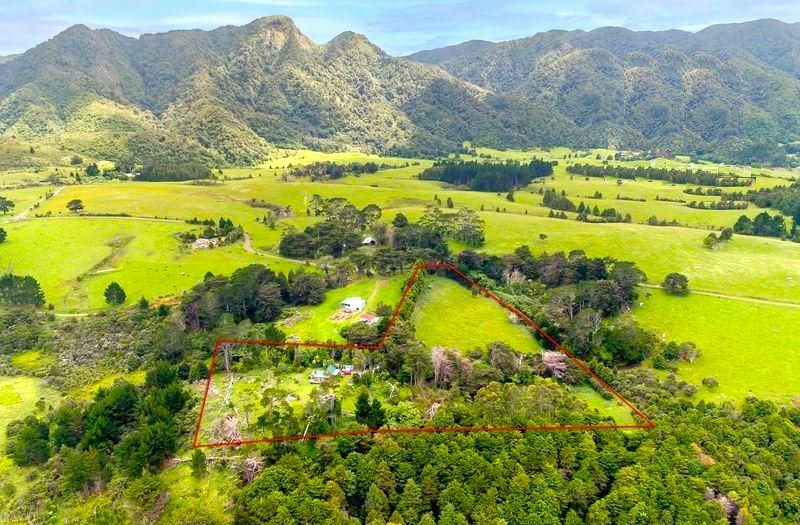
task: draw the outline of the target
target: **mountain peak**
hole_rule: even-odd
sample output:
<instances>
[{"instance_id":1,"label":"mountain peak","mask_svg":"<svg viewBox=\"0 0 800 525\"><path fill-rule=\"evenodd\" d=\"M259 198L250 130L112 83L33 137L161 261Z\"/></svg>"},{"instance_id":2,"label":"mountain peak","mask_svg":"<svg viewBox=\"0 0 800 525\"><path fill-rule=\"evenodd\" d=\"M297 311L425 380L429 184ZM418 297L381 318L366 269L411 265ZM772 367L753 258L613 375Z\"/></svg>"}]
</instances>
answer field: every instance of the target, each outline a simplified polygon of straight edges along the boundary
<instances>
[{"instance_id":1,"label":"mountain peak","mask_svg":"<svg viewBox=\"0 0 800 525\"><path fill-rule=\"evenodd\" d=\"M76 24L69 27L54 37L55 38L62 36L84 36L89 35L93 33L92 29L87 26L83 24Z\"/></svg>"},{"instance_id":2,"label":"mountain peak","mask_svg":"<svg viewBox=\"0 0 800 525\"><path fill-rule=\"evenodd\" d=\"M253 20L244 27L256 30L270 29L273 30L281 30L285 32L300 32L293 20L289 17L284 15L272 15Z\"/></svg>"},{"instance_id":3,"label":"mountain peak","mask_svg":"<svg viewBox=\"0 0 800 525\"><path fill-rule=\"evenodd\" d=\"M329 52L347 52L356 50L382 55L383 51L374 44L364 35L350 31L346 31L336 36L325 45Z\"/></svg>"}]
</instances>

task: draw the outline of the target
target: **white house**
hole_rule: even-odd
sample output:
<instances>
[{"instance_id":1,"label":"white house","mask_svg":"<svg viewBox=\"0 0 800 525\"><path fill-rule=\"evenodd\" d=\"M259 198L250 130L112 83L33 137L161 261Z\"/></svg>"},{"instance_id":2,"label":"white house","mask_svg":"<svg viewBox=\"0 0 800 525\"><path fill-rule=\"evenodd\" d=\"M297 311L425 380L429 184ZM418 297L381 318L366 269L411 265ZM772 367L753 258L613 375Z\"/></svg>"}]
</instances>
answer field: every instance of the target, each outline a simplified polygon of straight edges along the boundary
<instances>
[{"instance_id":1,"label":"white house","mask_svg":"<svg viewBox=\"0 0 800 525\"><path fill-rule=\"evenodd\" d=\"M365 307L366 303L364 299L359 297L348 297L341 302L340 306L347 311L354 312L360 311Z\"/></svg>"},{"instance_id":2,"label":"white house","mask_svg":"<svg viewBox=\"0 0 800 525\"><path fill-rule=\"evenodd\" d=\"M365 237L362 241L361 244L367 246L369 245L373 245L377 244L377 243L373 237L367 236L369 237Z\"/></svg>"}]
</instances>

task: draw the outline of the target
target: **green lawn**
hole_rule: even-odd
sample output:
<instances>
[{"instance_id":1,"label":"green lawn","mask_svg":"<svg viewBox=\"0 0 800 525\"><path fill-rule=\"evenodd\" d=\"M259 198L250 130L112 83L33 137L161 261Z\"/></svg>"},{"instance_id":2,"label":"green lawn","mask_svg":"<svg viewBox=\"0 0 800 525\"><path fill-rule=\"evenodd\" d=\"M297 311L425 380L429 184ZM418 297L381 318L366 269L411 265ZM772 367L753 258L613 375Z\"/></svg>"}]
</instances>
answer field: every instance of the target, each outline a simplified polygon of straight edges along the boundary
<instances>
[{"instance_id":1,"label":"green lawn","mask_svg":"<svg viewBox=\"0 0 800 525\"><path fill-rule=\"evenodd\" d=\"M699 387L699 396L710 400L741 399L750 394L784 403L800 399L800 308L775 306L696 295L674 297L655 289L649 298L643 299L644 306L634 310L633 314L638 321L668 340L694 341L703 353L693 364L683 363L679 366L679 377ZM700 385L702 378L716 376L720 387L712 391Z\"/></svg>"},{"instance_id":2,"label":"green lawn","mask_svg":"<svg viewBox=\"0 0 800 525\"><path fill-rule=\"evenodd\" d=\"M539 351L540 347L525 324L511 322L515 315L491 299L480 295L472 295L469 289L448 278L434 277L429 280L429 289L425 290L417 302L413 317L417 338L429 346L438 345L468 351L478 347L482 348L495 341L501 341L522 352L530 352Z\"/></svg>"}]
</instances>

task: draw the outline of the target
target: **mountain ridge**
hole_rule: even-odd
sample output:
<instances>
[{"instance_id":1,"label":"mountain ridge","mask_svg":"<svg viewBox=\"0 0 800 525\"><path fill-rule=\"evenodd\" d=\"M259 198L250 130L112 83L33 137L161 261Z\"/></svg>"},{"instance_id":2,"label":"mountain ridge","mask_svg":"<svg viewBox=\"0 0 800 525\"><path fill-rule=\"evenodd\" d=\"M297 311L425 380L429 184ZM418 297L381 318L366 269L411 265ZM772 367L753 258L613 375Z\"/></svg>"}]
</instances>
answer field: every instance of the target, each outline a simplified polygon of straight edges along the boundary
<instances>
[{"instance_id":1,"label":"mountain ridge","mask_svg":"<svg viewBox=\"0 0 800 525\"><path fill-rule=\"evenodd\" d=\"M107 29L92 30L81 23L0 65L0 137L38 141L94 157L136 163L158 160L195 160L215 164L253 164L262 161L275 146L339 149L355 148L382 153L438 155L459 149L463 140L492 147L567 146L664 147L686 152L716 150L727 156L759 144L794 141L800 128L800 25L764 20L739 25L713 26L694 33L680 31L640 32L610 27L586 31L554 30L507 42L472 41L402 57L391 57L363 36L346 30L322 45L312 41L286 16L269 16L241 26L224 26L211 30L179 30L128 37ZM769 27L769 39L758 35Z\"/></svg>"}]
</instances>

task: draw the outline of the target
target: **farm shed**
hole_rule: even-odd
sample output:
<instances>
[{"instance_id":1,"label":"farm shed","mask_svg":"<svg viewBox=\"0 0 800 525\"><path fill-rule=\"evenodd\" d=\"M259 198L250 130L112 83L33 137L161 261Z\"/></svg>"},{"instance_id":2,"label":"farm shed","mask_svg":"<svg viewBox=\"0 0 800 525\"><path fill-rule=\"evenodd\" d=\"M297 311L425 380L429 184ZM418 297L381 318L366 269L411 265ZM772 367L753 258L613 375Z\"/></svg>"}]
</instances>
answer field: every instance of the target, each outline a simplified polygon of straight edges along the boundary
<instances>
[{"instance_id":1,"label":"farm shed","mask_svg":"<svg viewBox=\"0 0 800 525\"><path fill-rule=\"evenodd\" d=\"M362 310L365 307L366 303L364 299L360 297L349 297L345 299L340 303L341 307L348 311L355 312Z\"/></svg>"}]
</instances>

